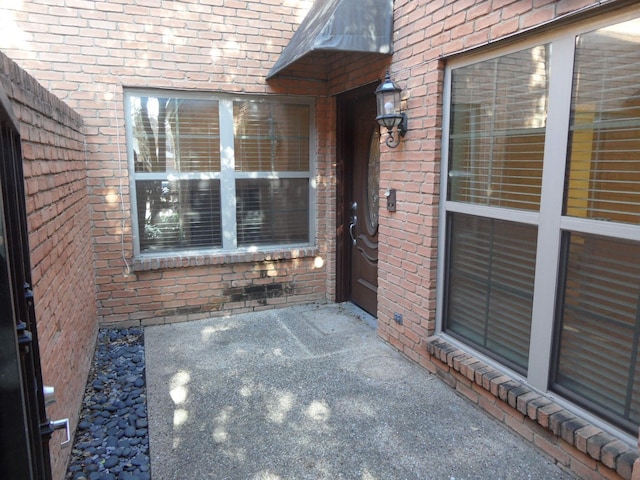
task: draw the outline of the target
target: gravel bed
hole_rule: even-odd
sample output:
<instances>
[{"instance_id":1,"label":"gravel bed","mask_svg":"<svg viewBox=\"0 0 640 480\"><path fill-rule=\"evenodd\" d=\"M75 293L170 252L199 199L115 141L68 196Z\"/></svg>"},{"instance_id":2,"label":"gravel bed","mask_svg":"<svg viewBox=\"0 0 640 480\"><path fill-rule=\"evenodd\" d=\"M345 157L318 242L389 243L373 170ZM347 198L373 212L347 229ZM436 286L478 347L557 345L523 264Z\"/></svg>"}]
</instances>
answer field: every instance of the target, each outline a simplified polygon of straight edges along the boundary
<instances>
[{"instance_id":1,"label":"gravel bed","mask_svg":"<svg viewBox=\"0 0 640 480\"><path fill-rule=\"evenodd\" d=\"M143 331L138 328L125 329L103 329L99 330L96 350L86 388L78 425L65 480L151 480L150 470Z\"/></svg>"}]
</instances>

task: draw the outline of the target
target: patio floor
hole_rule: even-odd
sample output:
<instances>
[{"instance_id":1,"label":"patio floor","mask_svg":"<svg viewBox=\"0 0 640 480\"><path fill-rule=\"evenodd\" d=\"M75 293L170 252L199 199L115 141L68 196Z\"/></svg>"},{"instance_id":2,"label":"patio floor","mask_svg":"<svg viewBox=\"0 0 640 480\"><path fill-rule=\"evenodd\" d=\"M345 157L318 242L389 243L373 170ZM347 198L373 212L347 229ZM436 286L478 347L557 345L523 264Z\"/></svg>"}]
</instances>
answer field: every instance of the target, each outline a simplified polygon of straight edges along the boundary
<instances>
[{"instance_id":1,"label":"patio floor","mask_svg":"<svg viewBox=\"0 0 640 480\"><path fill-rule=\"evenodd\" d=\"M187 323L146 327L145 346L151 464L153 480L186 479L360 479L365 480L416 479L468 480L473 479L573 479L525 441L464 399L435 376L412 363L378 338L365 315L345 304L299 306Z\"/></svg>"}]
</instances>

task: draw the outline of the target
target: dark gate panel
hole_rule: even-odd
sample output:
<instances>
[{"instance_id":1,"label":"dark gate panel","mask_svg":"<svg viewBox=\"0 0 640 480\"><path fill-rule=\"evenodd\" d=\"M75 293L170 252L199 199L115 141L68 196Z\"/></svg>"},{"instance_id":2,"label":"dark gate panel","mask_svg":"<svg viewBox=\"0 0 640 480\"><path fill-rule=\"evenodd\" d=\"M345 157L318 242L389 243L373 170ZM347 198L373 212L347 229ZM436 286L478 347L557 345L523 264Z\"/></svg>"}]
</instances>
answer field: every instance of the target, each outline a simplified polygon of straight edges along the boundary
<instances>
[{"instance_id":1,"label":"dark gate panel","mask_svg":"<svg viewBox=\"0 0 640 480\"><path fill-rule=\"evenodd\" d=\"M46 415L32 291L22 159L18 126L6 95L0 90L0 195L2 211L0 226L0 344L0 468L4 479L51 479L48 445L51 431Z\"/></svg>"}]
</instances>

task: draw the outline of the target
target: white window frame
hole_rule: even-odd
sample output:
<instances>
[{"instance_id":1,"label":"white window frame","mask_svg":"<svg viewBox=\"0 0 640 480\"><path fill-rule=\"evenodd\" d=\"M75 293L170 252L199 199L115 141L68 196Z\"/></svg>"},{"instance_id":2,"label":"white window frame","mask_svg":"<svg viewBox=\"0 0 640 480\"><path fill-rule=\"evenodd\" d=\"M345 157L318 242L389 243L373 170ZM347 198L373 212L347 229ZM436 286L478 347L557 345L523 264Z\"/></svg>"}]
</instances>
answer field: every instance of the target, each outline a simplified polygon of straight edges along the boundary
<instances>
[{"instance_id":1,"label":"white window frame","mask_svg":"<svg viewBox=\"0 0 640 480\"><path fill-rule=\"evenodd\" d=\"M640 242L640 225L606 222L606 230L601 220L563 216L562 211L572 95L575 42L577 36L603 27L640 17L640 9L636 7L614 14L604 15L518 42L513 41L509 45L449 60L445 69L443 99L443 118L440 219L437 277L436 332L448 341L463 348L493 367L521 380L537 391L546 395L570 410L577 412L596 425L632 442L637 442L636 438L604 421L549 390L553 357L554 329L558 277L562 233L569 231ZM544 44L550 45L549 88L540 207L538 212L510 210L448 200L448 175L452 70ZM443 320L446 280L447 230L447 214L450 212L517 222L538 226L536 261L528 369L524 377L469 345L445 333Z\"/></svg>"},{"instance_id":2,"label":"white window frame","mask_svg":"<svg viewBox=\"0 0 640 480\"><path fill-rule=\"evenodd\" d=\"M236 252L240 253L279 250L288 250L315 246L317 236L316 147L315 100L308 97L273 95L232 95L223 93L201 92L193 92L153 89L125 88L124 93L125 122L129 179L134 256L138 258L159 257L175 257L180 256ZM131 107L131 97L152 96L194 100L217 100L219 107L220 150L220 172L189 172L174 174L166 172L148 173L135 173L133 142L133 128L129 114ZM135 180L164 180L172 178L181 179L218 179L220 183L222 236L222 248L213 248L150 252L141 252ZM234 128L233 105L234 101L251 101L264 103L308 105L309 109L309 170L305 172L243 172L235 170ZM237 235L235 180L248 179L281 179L307 178L309 182L309 242L304 243L264 245L238 248Z\"/></svg>"}]
</instances>

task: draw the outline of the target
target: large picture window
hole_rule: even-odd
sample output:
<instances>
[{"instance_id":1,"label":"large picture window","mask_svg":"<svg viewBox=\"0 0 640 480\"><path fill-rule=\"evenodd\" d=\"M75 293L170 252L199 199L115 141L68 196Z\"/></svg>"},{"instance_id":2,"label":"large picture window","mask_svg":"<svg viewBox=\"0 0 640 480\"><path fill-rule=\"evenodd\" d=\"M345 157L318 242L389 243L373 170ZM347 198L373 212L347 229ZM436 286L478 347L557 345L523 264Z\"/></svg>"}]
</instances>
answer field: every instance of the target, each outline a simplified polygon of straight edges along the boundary
<instances>
[{"instance_id":1,"label":"large picture window","mask_svg":"<svg viewBox=\"0 0 640 480\"><path fill-rule=\"evenodd\" d=\"M186 94L169 96L163 93L131 91L126 93L127 132L133 195L135 248L137 254L167 254L198 250L226 250L307 245L312 242L311 211L313 205L311 139L312 106L307 102L288 100Z\"/></svg>"},{"instance_id":2,"label":"large picture window","mask_svg":"<svg viewBox=\"0 0 640 480\"><path fill-rule=\"evenodd\" d=\"M445 137L446 178L442 181L446 199L441 208L448 227L441 233L443 249L440 323L442 331L524 376L537 390L550 390L633 435L640 424L640 132L640 18L627 17L548 34L540 41L482 57L456 60L447 68L447 100Z\"/></svg>"}]
</instances>

